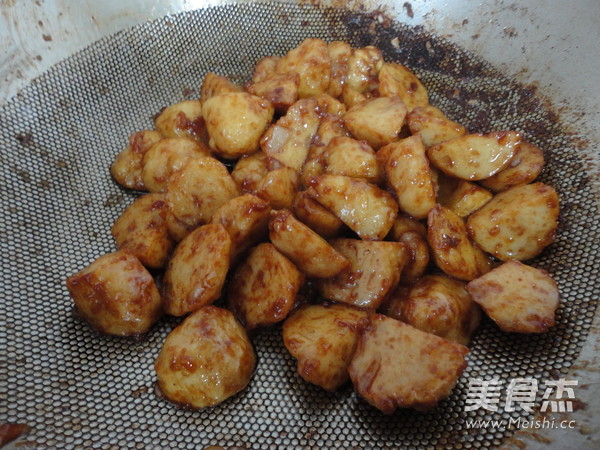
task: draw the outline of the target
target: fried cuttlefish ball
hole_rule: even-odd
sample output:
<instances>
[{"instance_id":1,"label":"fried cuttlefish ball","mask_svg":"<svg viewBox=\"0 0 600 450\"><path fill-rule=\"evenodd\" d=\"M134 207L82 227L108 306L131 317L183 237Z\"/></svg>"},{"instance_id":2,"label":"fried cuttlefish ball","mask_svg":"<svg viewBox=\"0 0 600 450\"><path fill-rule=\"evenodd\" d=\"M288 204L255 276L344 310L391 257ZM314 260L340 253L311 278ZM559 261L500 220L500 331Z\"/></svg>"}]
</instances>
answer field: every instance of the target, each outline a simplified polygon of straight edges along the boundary
<instances>
[{"instance_id":1,"label":"fried cuttlefish ball","mask_svg":"<svg viewBox=\"0 0 600 450\"><path fill-rule=\"evenodd\" d=\"M449 396L459 377L467 365L465 359L468 349L461 345L422 331L397 320L378 314L372 318L370 326L360 337L357 348L349 367L349 374L355 388L362 397L385 414L392 414L397 407L412 408L422 411L432 409L441 400Z\"/></svg>"},{"instance_id":2,"label":"fried cuttlefish ball","mask_svg":"<svg viewBox=\"0 0 600 450\"><path fill-rule=\"evenodd\" d=\"M136 257L125 251L118 251L100 257L85 269L67 278L66 285L74 301L77 314L101 333L118 336L139 336L144 335L162 314L160 294L151 275Z\"/></svg>"},{"instance_id":3,"label":"fried cuttlefish ball","mask_svg":"<svg viewBox=\"0 0 600 450\"><path fill-rule=\"evenodd\" d=\"M157 385L163 395L170 401L186 408L197 409L216 405L244 389L248 385L255 366L255 355L250 341L244 329L236 320L231 312L214 306L205 306L190 315L168 335L155 363L155 369L158 380Z\"/></svg>"},{"instance_id":4,"label":"fried cuttlefish ball","mask_svg":"<svg viewBox=\"0 0 600 450\"><path fill-rule=\"evenodd\" d=\"M369 323L368 317L369 313L346 305L335 304L330 306L318 305L309 305L302 307L290 316L283 325L283 335L284 343L289 352L298 360L297 370L299 375L305 380L330 391L334 391L346 382L349 378L347 369L357 344L360 332L366 328Z\"/></svg>"}]
</instances>

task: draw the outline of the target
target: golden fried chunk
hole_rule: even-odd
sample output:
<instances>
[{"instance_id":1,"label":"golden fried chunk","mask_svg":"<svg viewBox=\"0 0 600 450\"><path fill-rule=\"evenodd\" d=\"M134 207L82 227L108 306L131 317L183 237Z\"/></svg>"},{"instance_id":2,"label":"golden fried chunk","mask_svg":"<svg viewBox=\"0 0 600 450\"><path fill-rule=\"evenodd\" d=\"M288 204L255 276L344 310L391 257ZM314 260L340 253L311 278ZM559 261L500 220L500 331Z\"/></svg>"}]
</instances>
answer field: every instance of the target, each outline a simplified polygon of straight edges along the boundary
<instances>
[{"instance_id":1,"label":"golden fried chunk","mask_svg":"<svg viewBox=\"0 0 600 450\"><path fill-rule=\"evenodd\" d=\"M517 152L521 141L521 134L511 131L504 131L487 134L472 134L463 136L446 141L429 148L427 154L432 164L448 175L470 181L481 180L492 176L508 166Z\"/></svg>"},{"instance_id":2,"label":"golden fried chunk","mask_svg":"<svg viewBox=\"0 0 600 450\"><path fill-rule=\"evenodd\" d=\"M296 303L298 293L303 283L303 276L293 263L277 250L273 244L263 243L252 249L247 258L236 270L228 289L228 303L229 307L245 325L248 330L259 327L272 325L285 319Z\"/></svg>"},{"instance_id":3,"label":"golden fried chunk","mask_svg":"<svg viewBox=\"0 0 600 450\"><path fill-rule=\"evenodd\" d=\"M442 111L435 107L428 105L415 107L407 116L407 121L410 132L414 135L419 134L426 148L439 144L445 141L459 137L467 133L465 127L447 118Z\"/></svg>"},{"instance_id":4,"label":"golden fried chunk","mask_svg":"<svg viewBox=\"0 0 600 450\"><path fill-rule=\"evenodd\" d=\"M311 198L306 191L301 191L296 195L293 206L294 215L301 221L307 225L313 230L323 237L328 238L336 236L344 226L343 222L323 206L319 203Z\"/></svg>"},{"instance_id":5,"label":"golden fried chunk","mask_svg":"<svg viewBox=\"0 0 600 450\"><path fill-rule=\"evenodd\" d=\"M290 106L298 100L298 86L300 81L299 74L292 72L279 74L275 73L268 76L263 80L250 84L247 89L249 93L265 99L270 102L278 113L285 113Z\"/></svg>"},{"instance_id":6,"label":"golden fried chunk","mask_svg":"<svg viewBox=\"0 0 600 450\"><path fill-rule=\"evenodd\" d=\"M346 106L341 102L329 95L324 93L313 97L317 102L317 110L320 116L327 116L325 115L342 117L346 112Z\"/></svg>"},{"instance_id":7,"label":"golden fried chunk","mask_svg":"<svg viewBox=\"0 0 600 450\"><path fill-rule=\"evenodd\" d=\"M535 180L542 170L545 164L544 153L539 147L522 140L519 149L509 166L491 177L481 181L481 184L495 192L499 192L517 186L527 184Z\"/></svg>"},{"instance_id":8,"label":"golden fried chunk","mask_svg":"<svg viewBox=\"0 0 600 450\"><path fill-rule=\"evenodd\" d=\"M294 217L288 209L283 210L272 211L269 223L270 239L277 249L286 256L301 270L310 277L323 278L331 278L350 266L348 260L340 254L319 235Z\"/></svg>"},{"instance_id":9,"label":"golden fried chunk","mask_svg":"<svg viewBox=\"0 0 600 450\"><path fill-rule=\"evenodd\" d=\"M467 224L469 232L473 239L483 250L504 261L511 259L526 260L537 256L543 249L554 241L559 215L559 199L554 188L543 183L539 182L533 184L515 187L498 194L484 206L469 217Z\"/></svg>"},{"instance_id":10,"label":"golden fried chunk","mask_svg":"<svg viewBox=\"0 0 600 450\"><path fill-rule=\"evenodd\" d=\"M391 232L391 236L393 240L398 240L403 233L407 232L415 232L424 238L426 238L427 230L424 224L417 220L405 214L399 214L394 223Z\"/></svg>"},{"instance_id":11,"label":"golden fried chunk","mask_svg":"<svg viewBox=\"0 0 600 450\"><path fill-rule=\"evenodd\" d=\"M437 266L448 275L463 280L469 281L481 275L477 253L482 251L471 243L463 219L448 209L438 205L430 211L428 218L428 241Z\"/></svg>"},{"instance_id":12,"label":"golden fried chunk","mask_svg":"<svg viewBox=\"0 0 600 450\"><path fill-rule=\"evenodd\" d=\"M399 97L382 97L365 101L354 106L344 115L344 121L346 126L355 138L366 141L372 147L376 149L395 141L399 140L399 134L404 123L407 112L406 106Z\"/></svg>"},{"instance_id":13,"label":"golden fried chunk","mask_svg":"<svg viewBox=\"0 0 600 450\"><path fill-rule=\"evenodd\" d=\"M231 176L236 184L240 192L251 193L255 193L257 190L259 181L267 175L269 168L268 158L262 151L258 151L249 156L245 156L239 159L236 164L233 171L231 172Z\"/></svg>"},{"instance_id":14,"label":"golden fried chunk","mask_svg":"<svg viewBox=\"0 0 600 450\"><path fill-rule=\"evenodd\" d=\"M418 232L412 231L406 231L399 235L395 240L405 245L408 252L409 258L401 274L401 282L407 284L411 284L415 282L424 274L428 267L430 259L430 251L425 237Z\"/></svg>"},{"instance_id":15,"label":"golden fried chunk","mask_svg":"<svg viewBox=\"0 0 600 450\"><path fill-rule=\"evenodd\" d=\"M331 62L328 51L328 47L326 43L320 39L309 38L304 40L297 48L291 50L283 57L277 61L276 68L276 73L296 72L300 78L298 94L300 98L310 97L326 92L329 85L331 68Z\"/></svg>"},{"instance_id":16,"label":"golden fried chunk","mask_svg":"<svg viewBox=\"0 0 600 450\"><path fill-rule=\"evenodd\" d=\"M401 273L408 260L408 253L404 244L395 242L373 241L364 241L340 238L332 240L331 244L335 250L345 257L350 263L350 267L333 278L319 280L318 284L319 292L324 298L349 304L362 308L377 309L388 294L395 288L399 281Z\"/></svg>"},{"instance_id":17,"label":"golden fried chunk","mask_svg":"<svg viewBox=\"0 0 600 450\"><path fill-rule=\"evenodd\" d=\"M434 187L428 160L425 154L425 148L419 136L413 136L397 142L389 144L378 152L378 158L381 165L384 169L388 185L394 192L401 210L418 219L425 218L436 202Z\"/></svg>"},{"instance_id":18,"label":"golden fried chunk","mask_svg":"<svg viewBox=\"0 0 600 450\"><path fill-rule=\"evenodd\" d=\"M179 241L199 225L209 222L215 210L229 200L238 195L238 190L226 167L216 159L209 157L190 159L181 170L172 175L168 182L166 195L168 207L167 223L171 237L177 241Z\"/></svg>"},{"instance_id":19,"label":"golden fried chunk","mask_svg":"<svg viewBox=\"0 0 600 450\"><path fill-rule=\"evenodd\" d=\"M323 157L326 174L343 175L355 178L359 178L374 184L382 183L383 179L383 175L380 170L374 151L366 142L357 140L347 137L336 137L331 140L324 153Z\"/></svg>"},{"instance_id":20,"label":"golden fried chunk","mask_svg":"<svg viewBox=\"0 0 600 450\"><path fill-rule=\"evenodd\" d=\"M160 295L152 277L136 257L126 251L120 251L103 255L83 270L67 278L66 283L68 290L74 301L77 314L102 334L106 334L118 336L139 336L144 335L162 314Z\"/></svg>"},{"instance_id":21,"label":"golden fried chunk","mask_svg":"<svg viewBox=\"0 0 600 450\"><path fill-rule=\"evenodd\" d=\"M123 186L130 189L147 190L143 181L142 174L142 161L144 156L151 146L163 138L158 132L149 130L144 130L132 134L129 139L129 145L115 157L110 169L111 174L116 181Z\"/></svg>"},{"instance_id":22,"label":"golden fried chunk","mask_svg":"<svg viewBox=\"0 0 600 450\"><path fill-rule=\"evenodd\" d=\"M166 222L167 206L164 194L154 193L141 196L130 205L115 222L112 228L112 234L119 249L125 250L137 257L144 266L152 268L160 268L164 267L174 244L169 236Z\"/></svg>"},{"instance_id":23,"label":"golden fried chunk","mask_svg":"<svg viewBox=\"0 0 600 450\"><path fill-rule=\"evenodd\" d=\"M268 201L272 207L277 209L286 208L291 208L300 183L298 174L294 169L287 167L282 167L277 169L271 170L257 183L256 191L256 195Z\"/></svg>"},{"instance_id":24,"label":"golden fried chunk","mask_svg":"<svg viewBox=\"0 0 600 450\"><path fill-rule=\"evenodd\" d=\"M202 111L202 103L198 100L186 100L170 106L162 111L155 121L155 128L163 137L168 138L180 137L205 142L207 138L206 126Z\"/></svg>"},{"instance_id":25,"label":"golden fried chunk","mask_svg":"<svg viewBox=\"0 0 600 450\"><path fill-rule=\"evenodd\" d=\"M170 260L163 278L163 304L165 313L176 316L181 316L211 303L220 297L225 278L230 265L231 245L231 239L225 228L220 224L209 224L197 228L179 243Z\"/></svg>"},{"instance_id":26,"label":"golden fried chunk","mask_svg":"<svg viewBox=\"0 0 600 450\"><path fill-rule=\"evenodd\" d=\"M421 106L428 106L428 97L427 90L420 81L409 69L402 65L394 63L384 63L379 73L379 82L378 91L381 97L392 97L396 96L400 97L406 106L409 112L415 108Z\"/></svg>"},{"instance_id":27,"label":"golden fried chunk","mask_svg":"<svg viewBox=\"0 0 600 450\"><path fill-rule=\"evenodd\" d=\"M219 223L225 227L231 237L232 243L232 258L236 257L267 235L268 231L268 224L271 208L268 202L251 194L246 194L234 198L225 203L215 211L211 219L211 223Z\"/></svg>"},{"instance_id":28,"label":"golden fried chunk","mask_svg":"<svg viewBox=\"0 0 600 450\"><path fill-rule=\"evenodd\" d=\"M321 119L317 133L313 140L301 172L301 184L305 189L309 187L313 179L321 175L325 172L325 164L324 155L327 145L336 137L349 137L350 134L344 125L343 121L339 116L333 115L324 115Z\"/></svg>"},{"instance_id":29,"label":"golden fried chunk","mask_svg":"<svg viewBox=\"0 0 600 450\"><path fill-rule=\"evenodd\" d=\"M342 89L342 96L341 98L347 109L350 109L360 104L365 102L369 99L373 98L372 93L366 92L362 93L353 89L346 84Z\"/></svg>"},{"instance_id":30,"label":"golden fried chunk","mask_svg":"<svg viewBox=\"0 0 600 450\"><path fill-rule=\"evenodd\" d=\"M252 79L252 82L255 83L263 81L272 75L276 73L276 67L280 57L276 56L269 56L262 58L256 63Z\"/></svg>"},{"instance_id":31,"label":"golden fried chunk","mask_svg":"<svg viewBox=\"0 0 600 450\"><path fill-rule=\"evenodd\" d=\"M144 156L142 164L142 178L147 190L151 192L162 192L166 191L167 183L172 174L181 169L190 159L200 157L210 157L210 150L202 143L183 138L168 138L160 141L153 145Z\"/></svg>"},{"instance_id":32,"label":"golden fried chunk","mask_svg":"<svg viewBox=\"0 0 600 450\"><path fill-rule=\"evenodd\" d=\"M267 157L263 152L259 151L247 157L241 158L237 163L231 175L240 191L253 194L269 202L273 208L289 208L292 204L300 183L298 174L295 170L285 166L276 159Z\"/></svg>"},{"instance_id":33,"label":"golden fried chunk","mask_svg":"<svg viewBox=\"0 0 600 450\"><path fill-rule=\"evenodd\" d=\"M211 98L204 102L202 109L210 139L208 144L216 153L225 158L235 158L255 152L259 147L259 140L272 119L274 111L273 107L268 101L245 92L234 92L219 95Z\"/></svg>"},{"instance_id":34,"label":"golden fried chunk","mask_svg":"<svg viewBox=\"0 0 600 450\"><path fill-rule=\"evenodd\" d=\"M334 137L350 137L350 133L345 127L343 119L336 115L328 115L330 114L322 116L316 135L313 140L313 147L326 147Z\"/></svg>"},{"instance_id":35,"label":"golden fried chunk","mask_svg":"<svg viewBox=\"0 0 600 450\"><path fill-rule=\"evenodd\" d=\"M248 384L254 370L256 360L252 345L245 331L229 311L212 306L206 306L193 313L168 335L155 363L155 369L158 381L157 387L168 400L187 409L198 409L216 405L244 389Z\"/></svg>"},{"instance_id":36,"label":"golden fried chunk","mask_svg":"<svg viewBox=\"0 0 600 450\"><path fill-rule=\"evenodd\" d=\"M376 89L378 84L378 76L383 65L383 57L380 50L373 46L368 46L354 50L348 61L348 74L345 84L353 91L362 94L368 93Z\"/></svg>"},{"instance_id":37,"label":"golden fried chunk","mask_svg":"<svg viewBox=\"0 0 600 450\"><path fill-rule=\"evenodd\" d=\"M309 195L333 213L362 239L369 240L381 240L387 235L393 224L397 215L398 207L392 196L385 191L367 182L339 175L323 175L315 179L312 186L308 191Z\"/></svg>"},{"instance_id":38,"label":"golden fried chunk","mask_svg":"<svg viewBox=\"0 0 600 450\"><path fill-rule=\"evenodd\" d=\"M236 92L241 92L242 88L229 80L228 78L210 72L205 75L200 90L200 100L203 105L208 99L222 94Z\"/></svg>"},{"instance_id":39,"label":"golden fried chunk","mask_svg":"<svg viewBox=\"0 0 600 450\"><path fill-rule=\"evenodd\" d=\"M472 281L467 285L467 289L475 302L482 306L487 315L494 320L503 331L523 333L541 333L546 331L554 325L554 314L559 304L559 293L556 283L545 271L531 267L514 260L510 260L486 274Z\"/></svg>"},{"instance_id":40,"label":"golden fried chunk","mask_svg":"<svg viewBox=\"0 0 600 450\"><path fill-rule=\"evenodd\" d=\"M268 156L276 159L286 166L298 171L300 171L307 156L311 142L318 129L319 123L319 117L316 111L317 105L317 100L312 99L302 99L292 105L288 110L286 115L282 117L273 125L269 128L261 139L260 145L264 153Z\"/></svg>"},{"instance_id":41,"label":"golden fried chunk","mask_svg":"<svg viewBox=\"0 0 600 450\"><path fill-rule=\"evenodd\" d=\"M440 184L440 188L438 192L438 200L441 205L449 209L459 216L464 218L480 208L493 198L492 193L474 183L458 179L453 179L443 175L444 182Z\"/></svg>"},{"instance_id":42,"label":"golden fried chunk","mask_svg":"<svg viewBox=\"0 0 600 450\"><path fill-rule=\"evenodd\" d=\"M359 335L369 324L368 313L342 304L334 304L329 306L317 305L305 305L291 315L283 324L283 339L286 347L292 356L298 360L297 369L298 374L305 380L330 391L334 391L346 382L349 378L347 369L356 347Z\"/></svg>"},{"instance_id":43,"label":"golden fried chunk","mask_svg":"<svg viewBox=\"0 0 600 450\"><path fill-rule=\"evenodd\" d=\"M465 355L469 352L467 348L434 335L419 330L392 318L377 314L373 318L367 331L360 337L358 345L349 367L349 375L358 393L371 404L386 414L392 414L397 407L412 408L421 411L432 409L441 400L449 396L458 379L466 367Z\"/></svg>"},{"instance_id":44,"label":"golden fried chunk","mask_svg":"<svg viewBox=\"0 0 600 450\"><path fill-rule=\"evenodd\" d=\"M479 325L481 316L479 307L475 304L466 290L464 282L458 281L443 275L430 275L420 279L414 286L408 288L402 287L396 290L386 305L385 314L391 317L402 321L420 330L437 335L450 341L465 345L469 343L472 334Z\"/></svg>"},{"instance_id":45,"label":"golden fried chunk","mask_svg":"<svg viewBox=\"0 0 600 450\"><path fill-rule=\"evenodd\" d=\"M330 81L327 92L327 93L333 97L338 98L342 95L342 88L346 81L348 73L348 61L352 54L352 48L348 43L341 41L335 41L328 44L328 51L331 62L331 70Z\"/></svg>"}]
</instances>

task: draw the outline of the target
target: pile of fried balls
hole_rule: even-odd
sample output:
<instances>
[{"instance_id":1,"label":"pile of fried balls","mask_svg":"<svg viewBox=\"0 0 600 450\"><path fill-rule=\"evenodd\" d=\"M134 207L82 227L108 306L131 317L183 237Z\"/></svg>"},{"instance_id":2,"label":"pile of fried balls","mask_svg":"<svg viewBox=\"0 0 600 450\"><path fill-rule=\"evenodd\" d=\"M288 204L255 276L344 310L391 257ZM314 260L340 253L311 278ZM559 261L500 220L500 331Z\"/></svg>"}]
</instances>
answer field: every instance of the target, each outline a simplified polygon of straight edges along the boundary
<instances>
[{"instance_id":1,"label":"pile of fried balls","mask_svg":"<svg viewBox=\"0 0 600 450\"><path fill-rule=\"evenodd\" d=\"M297 362L299 377L332 392L350 380L359 395L387 415L398 407L428 410L448 396L465 368L469 341L485 312L503 332L540 334L553 326L559 295L556 284L546 272L523 263L539 255L555 238L560 205L555 188L535 180L544 168L544 151L524 138L527 130L467 130L429 103L427 89L405 65L384 61L381 51L372 46L353 48L346 42L307 39L283 56L267 56L257 62L251 81L242 86L211 72L203 78L199 100L185 100L167 107L155 118L155 129L135 132L111 166L112 177L125 188L147 192L126 208L111 228L118 251L102 256L66 281L78 315L101 334L142 338L164 314L185 318L167 337L155 363L158 389L168 401L193 409L216 405L247 387L257 362L249 335L282 322L283 343Z\"/></svg>"}]
</instances>

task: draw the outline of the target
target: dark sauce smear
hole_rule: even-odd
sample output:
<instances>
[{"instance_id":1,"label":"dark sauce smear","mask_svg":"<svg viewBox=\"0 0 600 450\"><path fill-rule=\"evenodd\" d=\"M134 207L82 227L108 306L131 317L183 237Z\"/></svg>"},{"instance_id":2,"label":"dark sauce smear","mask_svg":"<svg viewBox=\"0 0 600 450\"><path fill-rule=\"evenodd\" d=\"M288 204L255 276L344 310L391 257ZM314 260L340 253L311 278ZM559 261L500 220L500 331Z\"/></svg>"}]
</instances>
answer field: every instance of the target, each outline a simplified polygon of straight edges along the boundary
<instances>
[{"instance_id":1,"label":"dark sauce smear","mask_svg":"<svg viewBox=\"0 0 600 450\"><path fill-rule=\"evenodd\" d=\"M25 434L30 430L29 426L25 424L9 423L4 424L0 425L0 448L15 440Z\"/></svg>"}]
</instances>

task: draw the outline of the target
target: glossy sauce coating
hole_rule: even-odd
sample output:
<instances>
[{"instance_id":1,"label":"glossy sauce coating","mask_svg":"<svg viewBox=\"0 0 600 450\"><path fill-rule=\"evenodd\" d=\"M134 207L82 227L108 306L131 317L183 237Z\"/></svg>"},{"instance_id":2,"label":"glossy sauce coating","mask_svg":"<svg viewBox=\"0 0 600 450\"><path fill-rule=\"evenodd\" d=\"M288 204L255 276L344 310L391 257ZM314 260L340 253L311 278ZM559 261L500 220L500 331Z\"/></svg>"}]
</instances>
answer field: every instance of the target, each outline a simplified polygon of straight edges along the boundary
<instances>
[{"instance_id":1,"label":"glossy sauce coating","mask_svg":"<svg viewBox=\"0 0 600 450\"><path fill-rule=\"evenodd\" d=\"M242 390L248 385L256 364L256 360L252 344L243 328L229 311L212 306L205 306L189 316L168 335L155 363L155 369L158 381L157 386L163 395L172 402L188 409L200 409L218 404Z\"/></svg>"}]
</instances>

